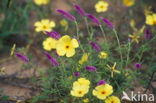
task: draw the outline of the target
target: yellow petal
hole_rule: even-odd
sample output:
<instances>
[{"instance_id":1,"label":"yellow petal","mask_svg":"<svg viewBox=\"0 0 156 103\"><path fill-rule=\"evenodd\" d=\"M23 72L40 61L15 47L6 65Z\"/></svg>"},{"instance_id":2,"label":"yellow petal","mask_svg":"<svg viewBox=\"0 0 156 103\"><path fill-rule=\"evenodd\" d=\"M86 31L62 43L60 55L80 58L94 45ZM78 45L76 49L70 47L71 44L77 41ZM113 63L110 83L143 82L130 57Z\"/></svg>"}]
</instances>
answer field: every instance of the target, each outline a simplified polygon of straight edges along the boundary
<instances>
[{"instance_id":1,"label":"yellow petal","mask_svg":"<svg viewBox=\"0 0 156 103\"><path fill-rule=\"evenodd\" d=\"M63 36L60 40L60 41L67 42L71 42L70 36L67 35Z\"/></svg>"},{"instance_id":2,"label":"yellow petal","mask_svg":"<svg viewBox=\"0 0 156 103\"><path fill-rule=\"evenodd\" d=\"M116 63L116 61L113 66L114 70L115 69Z\"/></svg>"},{"instance_id":3,"label":"yellow petal","mask_svg":"<svg viewBox=\"0 0 156 103\"><path fill-rule=\"evenodd\" d=\"M113 79L113 72L111 72L111 76Z\"/></svg>"},{"instance_id":4,"label":"yellow petal","mask_svg":"<svg viewBox=\"0 0 156 103\"><path fill-rule=\"evenodd\" d=\"M56 45L56 50L58 55L60 56L64 56L66 53L66 49L64 49L64 44L62 43L60 43Z\"/></svg>"},{"instance_id":5,"label":"yellow petal","mask_svg":"<svg viewBox=\"0 0 156 103\"><path fill-rule=\"evenodd\" d=\"M66 52L66 56L68 57L72 57L75 53L75 49L73 48L72 48Z\"/></svg>"},{"instance_id":6,"label":"yellow petal","mask_svg":"<svg viewBox=\"0 0 156 103\"><path fill-rule=\"evenodd\" d=\"M108 65L107 63L107 67L110 69L113 69Z\"/></svg>"},{"instance_id":7,"label":"yellow petal","mask_svg":"<svg viewBox=\"0 0 156 103\"><path fill-rule=\"evenodd\" d=\"M73 48L75 48L79 47L78 41L76 39L72 39L71 42Z\"/></svg>"},{"instance_id":8,"label":"yellow petal","mask_svg":"<svg viewBox=\"0 0 156 103\"><path fill-rule=\"evenodd\" d=\"M94 89L92 93L95 97L97 95L97 91L95 90Z\"/></svg>"},{"instance_id":9,"label":"yellow petal","mask_svg":"<svg viewBox=\"0 0 156 103\"><path fill-rule=\"evenodd\" d=\"M55 27L55 25L56 25L54 21L51 21L50 23L50 27Z\"/></svg>"},{"instance_id":10,"label":"yellow petal","mask_svg":"<svg viewBox=\"0 0 156 103\"><path fill-rule=\"evenodd\" d=\"M34 26L42 26L42 24L38 21L39 22L35 22Z\"/></svg>"},{"instance_id":11,"label":"yellow petal","mask_svg":"<svg viewBox=\"0 0 156 103\"><path fill-rule=\"evenodd\" d=\"M113 71L120 74L120 71L116 70Z\"/></svg>"},{"instance_id":12,"label":"yellow petal","mask_svg":"<svg viewBox=\"0 0 156 103\"><path fill-rule=\"evenodd\" d=\"M42 29L38 27L34 30L37 32L43 31L42 30Z\"/></svg>"}]
</instances>

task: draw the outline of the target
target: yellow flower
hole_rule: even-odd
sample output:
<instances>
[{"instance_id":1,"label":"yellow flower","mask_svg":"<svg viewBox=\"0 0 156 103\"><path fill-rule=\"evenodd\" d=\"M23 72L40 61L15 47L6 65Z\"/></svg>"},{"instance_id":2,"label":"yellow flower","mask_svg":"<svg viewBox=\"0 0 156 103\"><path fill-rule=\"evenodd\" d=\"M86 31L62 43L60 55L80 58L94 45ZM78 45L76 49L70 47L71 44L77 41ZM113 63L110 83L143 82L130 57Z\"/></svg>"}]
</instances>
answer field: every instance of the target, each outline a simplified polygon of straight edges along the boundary
<instances>
[{"instance_id":1,"label":"yellow flower","mask_svg":"<svg viewBox=\"0 0 156 103\"><path fill-rule=\"evenodd\" d=\"M34 0L34 2L35 4L40 6L41 5L45 5L49 3L49 0Z\"/></svg>"},{"instance_id":2,"label":"yellow flower","mask_svg":"<svg viewBox=\"0 0 156 103\"><path fill-rule=\"evenodd\" d=\"M66 35L64 36L59 39L57 44L56 47L57 54L60 56L64 56L66 54L67 57L72 57L75 53L75 48L78 48L79 46L78 42L75 38L73 39L70 38L70 36Z\"/></svg>"},{"instance_id":3,"label":"yellow flower","mask_svg":"<svg viewBox=\"0 0 156 103\"><path fill-rule=\"evenodd\" d=\"M92 93L93 93L93 95L97 97L97 98L102 100L107 99L105 98L113 93L113 89L111 85L107 84L103 85L100 85L95 88Z\"/></svg>"},{"instance_id":4,"label":"yellow flower","mask_svg":"<svg viewBox=\"0 0 156 103\"><path fill-rule=\"evenodd\" d=\"M71 76L68 78L71 80L74 78Z\"/></svg>"},{"instance_id":5,"label":"yellow flower","mask_svg":"<svg viewBox=\"0 0 156 103\"><path fill-rule=\"evenodd\" d=\"M4 75L5 74L4 69L5 71L5 67L1 67L3 68L0 68L0 75Z\"/></svg>"},{"instance_id":6,"label":"yellow flower","mask_svg":"<svg viewBox=\"0 0 156 103\"><path fill-rule=\"evenodd\" d=\"M90 81L84 78L79 78L77 82L76 80L73 84L73 87L70 93L71 93L72 96L78 97L82 97L86 94L88 93L89 89Z\"/></svg>"},{"instance_id":7,"label":"yellow flower","mask_svg":"<svg viewBox=\"0 0 156 103\"><path fill-rule=\"evenodd\" d=\"M65 27L65 31L68 30L68 22L64 19L60 21L61 26Z\"/></svg>"},{"instance_id":8,"label":"yellow flower","mask_svg":"<svg viewBox=\"0 0 156 103\"><path fill-rule=\"evenodd\" d=\"M14 53L16 46L16 44L13 44L13 47L11 49L10 55L11 57Z\"/></svg>"},{"instance_id":9,"label":"yellow flower","mask_svg":"<svg viewBox=\"0 0 156 103\"><path fill-rule=\"evenodd\" d=\"M89 101L89 99L87 98L85 99L83 99L83 101L84 103L88 103Z\"/></svg>"},{"instance_id":10,"label":"yellow flower","mask_svg":"<svg viewBox=\"0 0 156 103\"><path fill-rule=\"evenodd\" d=\"M71 91L72 92L70 92L72 96L78 97L82 97L86 94L87 94L89 90L88 86L84 85L75 85Z\"/></svg>"},{"instance_id":11,"label":"yellow flower","mask_svg":"<svg viewBox=\"0 0 156 103\"><path fill-rule=\"evenodd\" d=\"M120 71L116 70L115 69L116 65L116 61L113 66L114 67L110 67L107 63L107 67L111 70L111 76L113 79L114 73L115 72L120 74Z\"/></svg>"},{"instance_id":12,"label":"yellow flower","mask_svg":"<svg viewBox=\"0 0 156 103\"><path fill-rule=\"evenodd\" d=\"M146 24L151 25L156 25L156 13L151 14L147 15L146 16Z\"/></svg>"},{"instance_id":13,"label":"yellow flower","mask_svg":"<svg viewBox=\"0 0 156 103\"><path fill-rule=\"evenodd\" d=\"M81 56L81 60L79 60L79 64L81 64L81 65L88 60L89 53L84 53L82 57Z\"/></svg>"},{"instance_id":14,"label":"yellow flower","mask_svg":"<svg viewBox=\"0 0 156 103\"><path fill-rule=\"evenodd\" d=\"M108 97L105 101L105 103L120 103L120 99L119 98L115 96L110 96L112 97Z\"/></svg>"},{"instance_id":15,"label":"yellow flower","mask_svg":"<svg viewBox=\"0 0 156 103\"><path fill-rule=\"evenodd\" d=\"M130 41L134 42L135 41L137 43L139 43L138 38L139 40L140 36L135 34L131 35L128 36L133 40Z\"/></svg>"},{"instance_id":16,"label":"yellow flower","mask_svg":"<svg viewBox=\"0 0 156 103\"><path fill-rule=\"evenodd\" d=\"M108 58L107 57L107 53L103 52L100 52L99 57L99 58L104 59Z\"/></svg>"},{"instance_id":17,"label":"yellow flower","mask_svg":"<svg viewBox=\"0 0 156 103\"><path fill-rule=\"evenodd\" d=\"M123 2L127 7L131 7L130 6L134 5L135 1L136 0L123 0Z\"/></svg>"},{"instance_id":18,"label":"yellow flower","mask_svg":"<svg viewBox=\"0 0 156 103\"><path fill-rule=\"evenodd\" d=\"M98 13L107 11L109 5L108 2L104 1L100 1L96 3L95 6L96 12L98 12Z\"/></svg>"},{"instance_id":19,"label":"yellow flower","mask_svg":"<svg viewBox=\"0 0 156 103\"><path fill-rule=\"evenodd\" d=\"M89 88L90 82L90 81L84 78L79 78L77 82L76 80L73 84L74 86L77 85L87 85Z\"/></svg>"},{"instance_id":20,"label":"yellow flower","mask_svg":"<svg viewBox=\"0 0 156 103\"><path fill-rule=\"evenodd\" d=\"M54 39L50 37L49 37L43 41L43 48L48 51L52 51L51 50L56 48L57 40Z\"/></svg>"},{"instance_id":21,"label":"yellow flower","mask_svg":"<svg viewBox=\"0 0 156 103\"><path fill-rule=\"evenodd\" d=\"M135 28L136 23L135 23L134 19L131 19L130 21L130 25L133 30L133 31L137 31L136 26Z\"/></svg>"},{"instance_id":22,"label":"yellow flower","mask_svg":"<svg viewBox=\"0 0 156 103\"><path fill-rule=\"evenodd\" d=\"M134 32L135 33L139 35L141 35L143 32L145 28L145 25L144 25L139 29L138 30L135 26L135 22L134 19L131 19L130 21L130 25Z\"/></svg>"},{"instance_id":23,"label":"yellow flower","mask_svg":"<svg viewBox=\"0 0 156 103\"><path fill-rule=\"evenodd\" d=\"M53 21L51 21L47 19L43 19L40 21L35 22L34 26L36 27L35 31L37 32L41 32L42 30L42 32L47 31L49 32L53 30L51 29L55 27L55 22Z\"/></svg>"}]
</instances>

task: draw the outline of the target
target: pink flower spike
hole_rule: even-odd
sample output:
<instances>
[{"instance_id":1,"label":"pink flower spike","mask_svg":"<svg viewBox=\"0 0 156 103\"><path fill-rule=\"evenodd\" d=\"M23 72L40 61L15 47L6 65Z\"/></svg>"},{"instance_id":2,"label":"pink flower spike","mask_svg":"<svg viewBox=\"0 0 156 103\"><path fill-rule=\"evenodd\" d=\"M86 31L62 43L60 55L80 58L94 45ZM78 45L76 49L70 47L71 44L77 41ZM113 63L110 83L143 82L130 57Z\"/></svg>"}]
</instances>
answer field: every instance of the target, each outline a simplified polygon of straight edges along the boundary
<instances>
[{"instance_id":1,"label":"pink flower spike","mask_svg":"<svg viewBox=\"0 0 156 103\"><path fill-rule=\"evenodd\" d=\"M106 84L106 81L105 80L100 80L98 84L96 85L100 86L98 85L102 85Z\"/></svg>"},{"instance_id":2,"label":"pink flower spike","mask_svg":"<svg viewBox=\"0 0 156 103\"><path fill-rule=\"evenodd\" d=\"M61 37L60 34L53 30L54 31L50 31L52 32L45 31L47 35L57 40L58 39Z\"/></svg>"},{"instance_id":3,"label":"pink flower spike","mask_svg":"<svg viewBox=\"0 0 156 103\"><path fill-rule=\"evenodd\" d=\"M74 6L75 8L82 17L85 17L87 15L85 11L76 4Z\"/></svg>"},{"instance_id":4,"label":"pink flower spike","mask_svg":"<svg viewBox=\"0 0 156 103\"><path fill-rule=\"evenodd\" d=\"M106 18L102 18L102 19L107 25L110 29L114 29L114 25L111 23L113 22L111 22L107 19Z\"/></svg>"},{"instance_id":5,"label":"pink flower spike","mask_svg":"<svg viewBox=\"0 0 156 103\"><path fill-rule=\"evenodd\" d=\"M136 68L140 69L141 68L141 64L140 63L136 63L135 66Z\"/></svg>"},{"instance_id":6,"label":"pink flower spike","mask_svg":"<svg viewBox=\"0 0 156 103\"><path fill-rule=\"evenodd\" d=\"M79 72L75 72L74 75L76 76L80 76L80 73Z\"/></svg>"},{"instance_id":7,"label":"pink flower spike","mask_svg":"<svg viewBox=\"0 0 156 103\"><path fill-rule=\"evenodd\" d=\"M96 52L99 52L100 50L99 46L93 42L90 42L90 45L93 47Z\"/></svg>"},{"instance_id":8,"label":"pink flower spike","mask_svg":"<svg viewBox=\"0 0 156 103\"><path fill-rule=\"evenodd\" d=\"M45 52L44 52L46 56L51 63L52 65L57 67L59 65L55 58L51 57L51 55L49 53Z\"/></svg>"},{"instance_id":9,"label":"pink flower spike","mask_svg":"<svg viewBox=\"0 0 156 103\"><path fill-rule=\"evenodd\" d=\"M86 66L85 69L92 72L96 71L96 67L92 66Z\"/></svg>"},{"instance_id":10,"label":"pink flower spike","mask_svg":"<svg viewBox=\"0 0 156 103\"><path fill-rule=\"evenodd\" d=\"M145 38L145 39L149 39L150 37L150 33L149 29L146 29Z\"/></svg>"},{"instance_id":11,"label":"pink flower spike","mask_svg":"<svg viewBox=\"0 0 156 103\"><path fill-rule=\"evenodd\" d=\"M98 26L101 24L98 19L99 18L97 18L94 16L90 14L88 14L88 16L92 21L93 22Z\"/></svg>"},{"instance_id":12,"label":"pink flower spike","mask_svg":"<svg viewBox=\"0 0 156 103\"><path fill-rule=\"evenodd\" d=\"M75 17L73 16L69 13L63 10L59 9L57 9L57 13L58 12L68 19L68 20L72 21L76 21Z\"/></svg>"},{"instance_id":13,"label":"pink flower spike","mask_svg":"<svg viewBox=\"0 0 156 103\"><path fill-rule=\"evenodd\" d=\"M28 58L25 56L19 53L15 53L16 56L24 62L28 63L29 62L29 58Z\"/></svg>"}]
</instances>

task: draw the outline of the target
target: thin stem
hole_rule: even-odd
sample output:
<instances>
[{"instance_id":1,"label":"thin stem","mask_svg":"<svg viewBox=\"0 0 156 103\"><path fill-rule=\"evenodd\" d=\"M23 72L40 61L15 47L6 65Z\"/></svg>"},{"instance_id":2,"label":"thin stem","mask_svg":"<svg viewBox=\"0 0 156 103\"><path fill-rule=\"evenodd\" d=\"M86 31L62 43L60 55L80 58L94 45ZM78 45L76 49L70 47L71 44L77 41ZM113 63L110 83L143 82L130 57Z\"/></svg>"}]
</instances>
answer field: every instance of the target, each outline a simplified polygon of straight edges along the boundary
<instances>
[{"instance_id":1,"label":"thin stem","mask_svg":"<svg viewBox=\"0 0 156 103\"><path fill-rule=\"evenodd\" d=\"M115 29L113 29L114 32L117 39L118 45L120 50L120 54L121 64L120 62L121 65L121 69L123 64L123 59L121 46L120 43L119 38Z\"/></svg>"},{"instance_id":2,"label":"thin stem","mask_svg":"<svg viewBox=\"0 0 156 103\"><path fill-rule=\"evenodd\" d=\"M131 48L131 44L132 43L128 42L128 49L127 56L126 67L128 66L129 62L129 56Z\"/></svg>"},{"instance_id":3,"label":"thin stem","mask_svg":"<svg viewBox=\"0 0 156 103\"><path fill-rule=\"evenodd\" d=\"M107 50L107 54L109 52L109 48L108 48L106 36L103 28L102 25L99 25L99 26L104 37L104 42L107 48L106 47Z\"/></svg>"},{"instance_id":4,"label":"thin stem","mask_svg":"<svg viewBox=\"0 0 156 103\"><path fill-rule=\"evenodd\" d=\"M77 32L77 37L79 40L79 29L77 21L75 21L76 28Z\"/></svg>"},{"instance_id":5,"label":"thin stem","mask_svg":"<svg viewBox=\"0 0 156 103\"><path fill-rule=\"evenodd\" d=\"M156 39L156 36L154 36L151 40L145 43L144 45L151 43L152 41ZM138 54L137 52L133 58L132 58L130 62L132 62L134 59L135 61L135 59L140 52L138 52Z\"/></svg>"},{"instance_id":6,"label":"thin stem","mask_svg":"<svg viewBox=\"0 0 156 103\"><path fill-rule=\"evenodd\" d=\"M88 25L88 21L86 17L84 19L87 27L88 35L90 35L89 26Z\"/></svg>"}]
</instances>

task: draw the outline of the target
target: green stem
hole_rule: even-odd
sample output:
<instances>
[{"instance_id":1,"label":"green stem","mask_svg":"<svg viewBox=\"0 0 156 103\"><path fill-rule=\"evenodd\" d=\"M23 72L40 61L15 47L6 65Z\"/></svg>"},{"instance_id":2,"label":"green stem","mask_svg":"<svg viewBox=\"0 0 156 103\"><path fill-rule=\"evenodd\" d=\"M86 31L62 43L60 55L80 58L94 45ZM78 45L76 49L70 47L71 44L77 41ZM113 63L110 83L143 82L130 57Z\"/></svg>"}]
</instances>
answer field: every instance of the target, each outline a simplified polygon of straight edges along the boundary
<instances>
[{"instance_id":1,"label":"green stem","mask_svg":"<svg viewBox=\"0 0 156 103\"><path fill-rule=\"evenodd\" d=\"M127 56L126 67L128 66L129 62L129 56L131 48L131 44L132 43L128 42L128 49Z\"/></svg>"},{"instance_id":2,"label":"green stem","mask_svg":"<svg viewBox=\"0 0 156 103\"><path fill-rule=\"evenodd\" d=\"M88 35L90 35L89 26L88 25L88 21L86 17L84 19L87 27Z\"/></svg>"},{"instance_id":3,"label":"green stem","mask_svg":"<svg viewBox=\"0 0 156 103\"><path fill-rule=\"evenodd\" d=\"M77 21L75 21L76 28L77 32L77 37L79 40L79 29Z\"/></svg>"},{"instance_id":4,"label":"green stem","mask_svg":"<svg viewBox=\"0 0 156 103\"><path fill-rule=\"evenodd\" d=\"M101 24L100 26L99 26L104 37L104 44L106 45L107 53L109 53L109 49L107 43L106 35L102 26Z\"/></svg>"},{"instance_id":5,"label":"green stem","mask_svg":"<svg viewBox=\"0 0 156 103\"><path fill-rule=\"evenodd\" d=\"M154 36L151 40L145 43L144 45L151 43L152 41L156 39L156 36ZM134 57L132 58L130 62L131 62L136 59L137 55L141 52L137 52L139 53L136 53Z\"/></svg>"},{"instance_id":6,"label":"green stem","mask_svg":"<svg viewBox=\"0 0 156 103\"><path fill-rule=\"evenodd\" d=\"M123 59L121 46L120 43L119 38L115 29L113 29L114 32L117 39L118 45L120 50L120 54L121 64L120 62L121 65L121 69L123 64Z\"/></svg>"}]
</instances>

